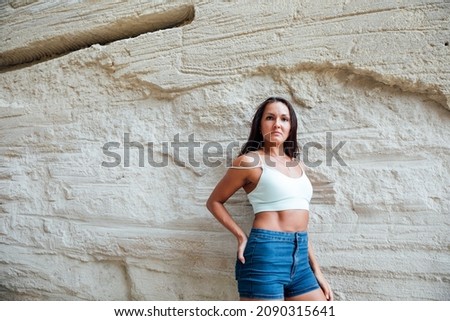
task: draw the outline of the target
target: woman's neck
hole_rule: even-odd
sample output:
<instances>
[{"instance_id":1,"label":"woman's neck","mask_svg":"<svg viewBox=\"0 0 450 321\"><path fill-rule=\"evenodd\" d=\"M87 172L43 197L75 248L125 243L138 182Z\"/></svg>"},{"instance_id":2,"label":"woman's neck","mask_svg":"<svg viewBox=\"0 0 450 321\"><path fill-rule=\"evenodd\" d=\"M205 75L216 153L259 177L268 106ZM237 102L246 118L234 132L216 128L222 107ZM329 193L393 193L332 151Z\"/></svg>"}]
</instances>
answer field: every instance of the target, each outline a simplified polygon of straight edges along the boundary
<instances>
[{"instance_id":1,"label":"woman's neck","mask_svg":"<svg viewBox=\"0 0 450 321\"><path fill-rule=\"evenodd\" d=\"M276 146L268 146L263 148L264 154L267 155L275 157L283 157L287 154L285 154L283 144Z\"/></svg>"}]
</instances>

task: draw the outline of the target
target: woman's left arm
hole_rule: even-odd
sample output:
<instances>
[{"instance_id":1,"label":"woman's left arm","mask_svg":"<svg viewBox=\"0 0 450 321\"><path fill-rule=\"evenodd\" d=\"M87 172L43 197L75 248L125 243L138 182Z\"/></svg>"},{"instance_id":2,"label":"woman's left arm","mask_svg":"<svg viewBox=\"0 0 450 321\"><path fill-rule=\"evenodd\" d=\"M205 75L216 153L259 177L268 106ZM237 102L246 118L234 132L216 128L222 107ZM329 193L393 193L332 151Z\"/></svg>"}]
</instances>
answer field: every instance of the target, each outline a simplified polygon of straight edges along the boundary
<instances>
[{"instance_id":1,"label":"woman's left arm","mask_svg":"<svg viewBox=\"0 0 450 321\"><path fill-rule=\"evenodd\" d=\"M308 254L310 265L321 288L324 293L325 296L328 301L333 301L334 299L333 293L329 284L326 280L323 274L315 257L311 242L309 239L308 246Z\"/></svg>"}]
</instances>

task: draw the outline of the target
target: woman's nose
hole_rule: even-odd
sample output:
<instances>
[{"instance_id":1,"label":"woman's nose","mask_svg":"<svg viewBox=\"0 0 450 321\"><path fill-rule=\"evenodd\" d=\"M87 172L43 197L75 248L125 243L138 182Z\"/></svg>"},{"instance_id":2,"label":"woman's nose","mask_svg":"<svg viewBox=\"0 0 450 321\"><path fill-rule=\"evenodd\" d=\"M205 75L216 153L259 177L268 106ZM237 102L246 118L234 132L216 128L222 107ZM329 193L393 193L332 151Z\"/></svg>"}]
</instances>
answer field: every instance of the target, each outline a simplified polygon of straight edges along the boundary
<instances>
[{"instance_id":1,"label":"woman's nose","mask_svg":"<svg viewBox=\"0 0 450 321\"><path fill-rule=\"evenodd\" d=\"M278 119L276 119L274 123L274 128L279 128L280 126L280 120Z\"/></svg>"}]
</instances>

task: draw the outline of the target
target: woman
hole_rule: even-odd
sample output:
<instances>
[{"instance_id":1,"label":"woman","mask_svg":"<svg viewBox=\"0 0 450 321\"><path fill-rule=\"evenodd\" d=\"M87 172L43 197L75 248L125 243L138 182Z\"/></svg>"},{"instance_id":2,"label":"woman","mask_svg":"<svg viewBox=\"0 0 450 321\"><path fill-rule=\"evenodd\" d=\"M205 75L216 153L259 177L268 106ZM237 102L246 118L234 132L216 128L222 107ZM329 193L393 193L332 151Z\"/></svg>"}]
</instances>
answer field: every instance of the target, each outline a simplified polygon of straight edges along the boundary
<instances>
[{"instance_id":1,"label":"woman","mask_svg":"<svg viewBox=\"0 0 450 321\"><path fill-rule=\"evenodd\" d=\"M309 216L309 204L312 194L312 186L304 171L304 166L295 159L298 153L297 134L297 118L291 105L287 100L277 97L270 97L259 106L254 116L248 142L242 147L241 154L235 159L225 175L212 192L207 202L207 207L217 220L237 238L238 245L236 267L236 277L241 300L333 300L333 294L319 267L308 239L307 231ZM241 187L245 190L255 213L255 217L249 237L233 219L223 204Z\"/></svg>"}]
</instances>

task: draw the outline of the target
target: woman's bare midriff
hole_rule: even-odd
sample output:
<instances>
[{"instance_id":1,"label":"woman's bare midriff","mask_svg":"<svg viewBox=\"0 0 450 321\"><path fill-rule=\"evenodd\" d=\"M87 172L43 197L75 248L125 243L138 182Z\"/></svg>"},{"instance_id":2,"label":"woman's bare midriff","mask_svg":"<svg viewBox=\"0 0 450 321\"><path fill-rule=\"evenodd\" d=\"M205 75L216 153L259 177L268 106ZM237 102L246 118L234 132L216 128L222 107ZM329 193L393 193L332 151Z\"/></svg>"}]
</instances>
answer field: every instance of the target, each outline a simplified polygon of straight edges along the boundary
<instances>
[{"instance_id":1,"label":"woman's bare midriff","mask_svg":"<svg viewBox=\"0 0 450 321\"><path fill-rule=\"evenodd\" d=\"M298 209L294 210L272 211L261 212L256 214L253 224L253 228L256 228L277 231L294 232L306 231L308 227L309 214L309 210L303 210Z\"/></svg>"}]
</instances>

